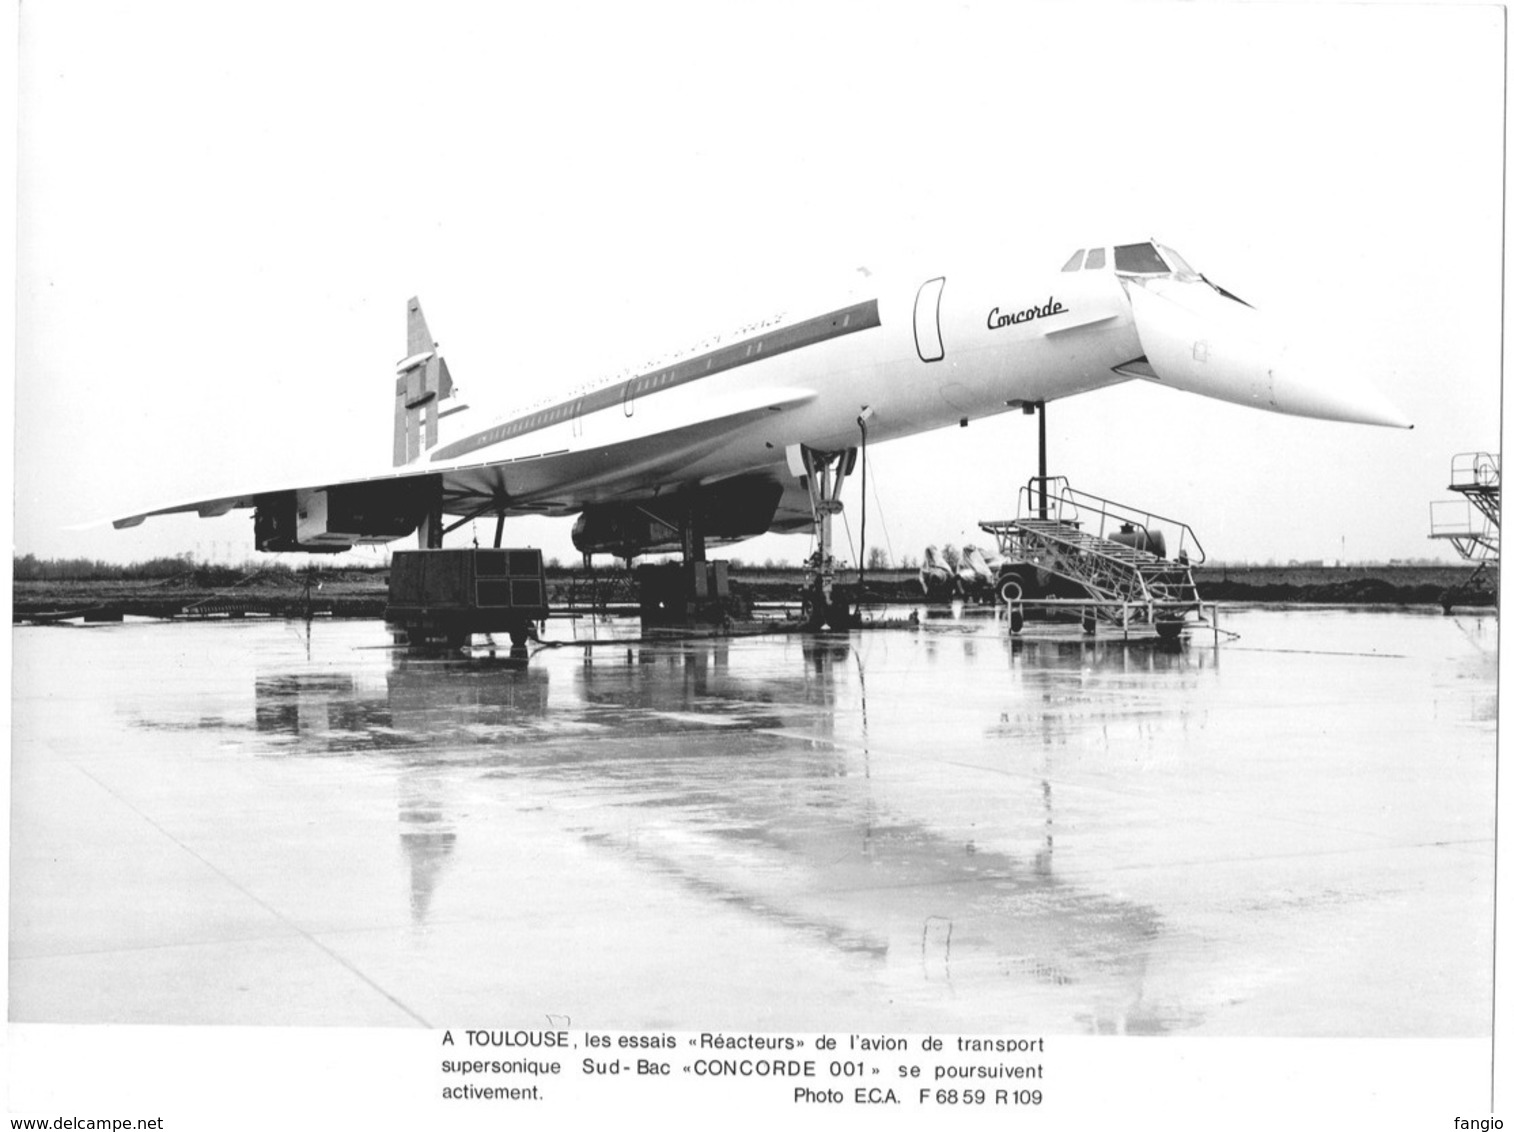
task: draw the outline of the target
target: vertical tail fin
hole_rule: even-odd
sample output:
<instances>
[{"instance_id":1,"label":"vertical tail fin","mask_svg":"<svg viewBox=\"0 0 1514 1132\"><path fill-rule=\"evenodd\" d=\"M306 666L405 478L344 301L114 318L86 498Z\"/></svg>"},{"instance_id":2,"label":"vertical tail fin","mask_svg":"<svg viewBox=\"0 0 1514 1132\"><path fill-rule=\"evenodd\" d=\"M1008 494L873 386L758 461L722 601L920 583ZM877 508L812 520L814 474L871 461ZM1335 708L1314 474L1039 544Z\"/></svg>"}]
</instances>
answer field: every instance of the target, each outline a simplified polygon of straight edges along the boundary
<instances>
[{"instance_id":1,"label":"vertical tail fin","mask_svg":"<svg viewBox=\"0 0 1514 1132\"><path fill-rule=\"evenodd\" d=\"M437 444L439 419L468 407L462 404L442 413L439 402L454 396L456 392L447 365L429 331L418 298L412 297L407 304L407 356L397 364L396 371L393 466L403 466L413 462Z\"/></svg>"}]
</instances>

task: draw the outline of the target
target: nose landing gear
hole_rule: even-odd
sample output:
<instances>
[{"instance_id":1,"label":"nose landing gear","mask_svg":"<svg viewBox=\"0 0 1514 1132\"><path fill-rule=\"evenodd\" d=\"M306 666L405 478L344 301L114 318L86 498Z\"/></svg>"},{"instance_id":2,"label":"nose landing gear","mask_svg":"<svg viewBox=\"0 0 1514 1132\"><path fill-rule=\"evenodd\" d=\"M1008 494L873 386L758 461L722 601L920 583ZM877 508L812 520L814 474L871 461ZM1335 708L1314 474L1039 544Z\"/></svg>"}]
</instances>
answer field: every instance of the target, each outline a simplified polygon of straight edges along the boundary
<instances>
[{"instance_id":1,"label":"nose landing gear","mask_svg":"<svg viewBox=\"0 0 1514 1132\"><path fill-rule=\"evenodd\" d=\"M847 600L844 589L835 585L836 564L832 551L832 519L842 511L840 495L843 484L856 462L857 448L848 448L838 452L821 452L802 446L801 453L818 546L805 565L811 576L807 582L802 616L807 630L816 631L826 628L838 630L851 628L861 622L853 601Z\"/></svg>"}]
</instances>

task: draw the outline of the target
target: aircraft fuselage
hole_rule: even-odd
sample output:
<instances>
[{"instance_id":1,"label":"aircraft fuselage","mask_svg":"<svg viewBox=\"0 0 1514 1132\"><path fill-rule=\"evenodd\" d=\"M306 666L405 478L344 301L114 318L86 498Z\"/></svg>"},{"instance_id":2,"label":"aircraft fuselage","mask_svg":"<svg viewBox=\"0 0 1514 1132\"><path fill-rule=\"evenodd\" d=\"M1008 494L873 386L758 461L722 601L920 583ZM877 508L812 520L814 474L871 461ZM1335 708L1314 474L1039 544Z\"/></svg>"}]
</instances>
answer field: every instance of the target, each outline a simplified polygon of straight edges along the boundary
<instances>
[{"instance_id":1,"label":"aircraft fuselage","mask_svg":"<svg viewBox=\"0 0 1514 1132\"><path fill-rule=\"evenodd\" d=\"M466 478L473 468L482 487L486 469L501 468L511 502L565 514L588 504L621 499L636 489L657 493L767 470L790 479L786 452L793 444L830 452L859 444L859 416L866 410L869 442L888 440L1127 380L1112 368L1141 355L1141 348L1122 286L1112 273L1039 274L1022 278L931 277L878 286L871 297L807 318L776 318L730 342L507 420L436 449L420 466ZM683 451L675 461L650 458L639 475L608 450L640 437L679 434L688 424L723 414L753 418L734 424L708 452ZM605 451L606 466L585 466L571 481L532 482L531 465L541 458Z\"/></svg>"}]
</instances>

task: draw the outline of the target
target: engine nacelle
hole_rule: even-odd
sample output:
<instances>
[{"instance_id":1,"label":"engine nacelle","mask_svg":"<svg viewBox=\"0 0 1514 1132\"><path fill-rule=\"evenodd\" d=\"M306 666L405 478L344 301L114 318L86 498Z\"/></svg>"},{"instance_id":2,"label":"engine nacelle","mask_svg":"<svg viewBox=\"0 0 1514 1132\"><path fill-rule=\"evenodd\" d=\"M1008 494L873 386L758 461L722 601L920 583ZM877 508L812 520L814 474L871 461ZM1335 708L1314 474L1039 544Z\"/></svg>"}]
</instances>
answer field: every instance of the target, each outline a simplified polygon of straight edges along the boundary
<instances>
[{"instance_id":1,"label":"engine nacelle","mask_svg":"<svg viewBox=\"0 0 1514 1132\"><path fill-rule=\"evenodd\" d=\"M695 509L695 519L706 543L732 542L766 533L772 525L784 487L774 480L754 478L727 481L688 493L631 504L608 504L586 508L575 522L571 537L576 548L584 553L609 553L625 559L644 554L679 551L682 547L682 525L691 504Z\"/></svg>"},{"instance_id":2,"label":"engine nacelle","mask_svg":"<svg viewBox=\"0 0 1514 1132\"><path fill-rule=\"evenodd\" d=\"M256 549L270 552L299 551L311 553L340 553L360 543L385 543L414 533L424 515L431 486L427 481L381 481L317 489L288 491L259 496L254 519Z\"/></svg>"}]
</instances>

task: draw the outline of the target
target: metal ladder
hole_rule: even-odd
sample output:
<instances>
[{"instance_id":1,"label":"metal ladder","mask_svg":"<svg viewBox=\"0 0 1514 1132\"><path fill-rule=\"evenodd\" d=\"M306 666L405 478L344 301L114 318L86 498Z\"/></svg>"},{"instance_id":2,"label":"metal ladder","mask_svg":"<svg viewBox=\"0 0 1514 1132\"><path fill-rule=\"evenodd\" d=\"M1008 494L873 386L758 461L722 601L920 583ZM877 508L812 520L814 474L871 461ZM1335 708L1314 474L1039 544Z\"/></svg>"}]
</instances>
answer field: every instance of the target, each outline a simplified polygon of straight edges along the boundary
<instances>
[{"instance_id":1,"label":"metal ladder","mask_svg":"<svg viewBox=\"0 0 1514 1132\"><path fill-rule=\"evenodd\" d=\"M1204 552L1192 530L1184 523L1071 489L1065 477L1033 477L1020 492L1017 519L980 522L980 527L997 538L1000 552L1010 568L1020 563L1076 584L1088 594L1095 614L1105 620L1122 621L1134 611L1142 619L1158 625L1174 625L1200 609L1200 598L1190 568L1204 561ZM1169 531L1178 543L1171 558L1166 555Z\"/></svg>"}]
</instances>

